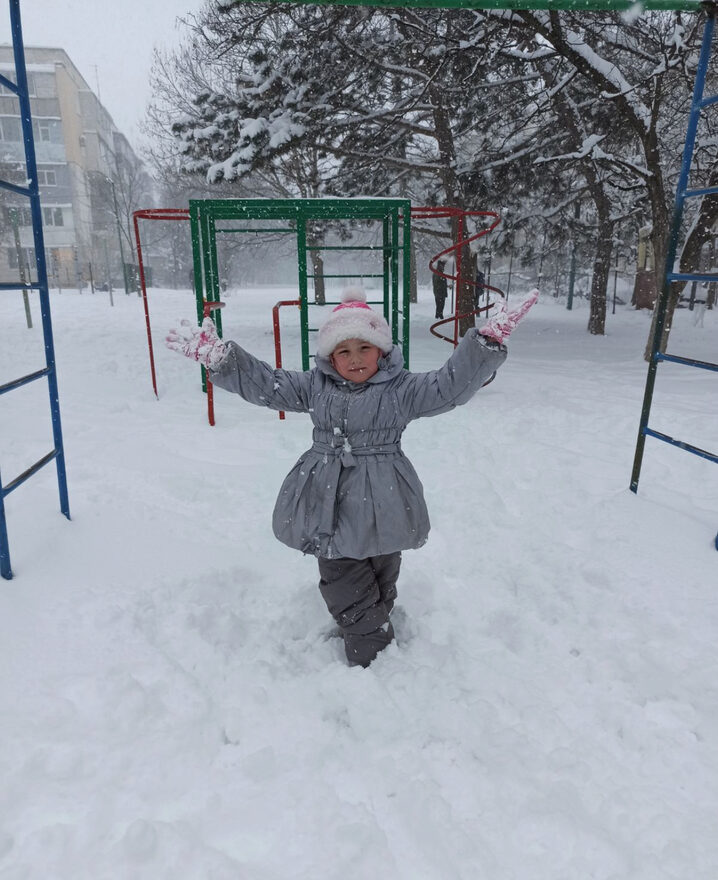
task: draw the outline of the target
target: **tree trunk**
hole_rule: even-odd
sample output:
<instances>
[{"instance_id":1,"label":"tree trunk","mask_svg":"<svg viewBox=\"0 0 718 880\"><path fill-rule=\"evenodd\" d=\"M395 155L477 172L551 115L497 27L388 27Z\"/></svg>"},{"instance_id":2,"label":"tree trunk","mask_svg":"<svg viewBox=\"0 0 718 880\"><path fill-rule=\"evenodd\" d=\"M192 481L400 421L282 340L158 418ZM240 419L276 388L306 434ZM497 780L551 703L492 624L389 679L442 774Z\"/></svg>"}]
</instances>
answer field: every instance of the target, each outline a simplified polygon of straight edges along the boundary
<instances>
[{"instance_id":1,"label":"tree trunk","mask_svg":"<svg viewBox=\"0 0 718 880\"><path fill-rule=\"evenodd\" d=\"M472 258L470 246L466 244L454 252L458 255L457 263L460 268L460 281L456 286L456 314L465 315L459 322L459 334L462 338L469 329L475 326L474 305L474 287L472 271ZM464 218L453 221L454 229L454 240L455 244L466 237Z\"/></svg>"},{"instance_id":2,"label":"tree trunk","mask_svg":"<svg viewBox=\"0 0 718 880\"><path fill-rule=\"evenodd\" d=\"M410 248L410 302L414 304L418 302L418 285L417 274L416 251L415 243L412 237Z\"/></svg>"},{"instance_id":3,"label":"tree trunk","mask_svg":"<svg viewBox=\"0 0 718 880\"><path fill-rule=\"evenodd\" d=\"M648 194L651 206L652 224L651 240L654 254L654 267L656 282L656 304L644 354L645 361L650 362L658 314L658 302L664 284L670 227L670 216L665 197L662 168L654 124L648 133L644 145L647 167L652 174L647 181ZM674 284L669 299L659 349L662 353L666 350L676 304L679 294Z\"/></svg>"},{"instance_id":4,"label":"tree trunk","mask_svg":"<svg viewBox=\"0 0 718 880\"><path fill-rule=\"evenodd\" d=\"M594 259L590 301L590 309L588 325L588 331L593 335L604 335L606 314L607 292L610 270L610 263L612 251L612 236L609 229L608 234L604 233L600 235Z\"/></svg>"},{"instance_id":5,"label":"tree trunk","mask_svg":"<svg viewBox=\"0 0 718 880\"><path fill-rule=\"evenodd\" d=\"M440 90L433 85L430 92L434 109L433 113L435 130L440 159L440 173L446 198L446 204L452 207L463 208L458 179L455 172L456 158L455 148L449 115L444 107ZM455 313L465 315L472 312L474 307L473 286L471 274L471 255L469 245L454 250L455 264L455 273L461 280L456 284L455 305ZM463 218L452 218L451 223L452 239L455 245L465 237L465 223ZM463 337L468 330L475 325L473 313L459 320L459 336Z\"/></svg>"},{"instance_id":6,"label":"tree trunk","mask_svg":"<svg viewBox=\"0 0 718 880\"><path fill-rule=\"evenodd\" d=\"M312 265L314 296L314 304L319 305L325 305L326 300L325 295L325 280L323 272L324 266L320 250L313 249L320 246L321 243L316 238L308 236L307 241L308 248L312 248L309 252Z\"/></svg>"}]
</instances>

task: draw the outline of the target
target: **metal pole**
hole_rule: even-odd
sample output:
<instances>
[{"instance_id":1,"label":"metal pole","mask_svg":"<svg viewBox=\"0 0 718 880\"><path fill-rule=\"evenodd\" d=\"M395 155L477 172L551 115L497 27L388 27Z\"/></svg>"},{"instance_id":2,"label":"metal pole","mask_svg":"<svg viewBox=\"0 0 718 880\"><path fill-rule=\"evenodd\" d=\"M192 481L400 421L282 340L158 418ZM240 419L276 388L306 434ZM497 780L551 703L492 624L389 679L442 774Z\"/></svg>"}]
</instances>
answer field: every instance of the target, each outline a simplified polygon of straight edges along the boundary
<instances>
[{"instance_id":1,"label":"metal pole","mask_svg":"<svg viewBox=\"0 0 718 880\"><path fill-rule=\"evenodd\" d=\"M614 278L613 293L612 314L616 315L615 314L616 310L616 301L617 281L618 269L617 264L614 268Z\"/></svg>"},{"instance_id":2,"label":"metal pole","mask_svg":"<svg viewBox=\"0 0 718 880\"><path fill-rule=\"evenodd\" d=\"M122 232L116 195L115 184L111 178L107 177L107 179L111 187L113 198L114 210L117 226L120 255L122 267L124 287L126 295L129 295L129 288L127 276L127 270L124 258L124 253L122 241Z\"/></svg>"},{"instance_id":3,"label":"metal pole","mask_svg":"<svg viewBox=\"0 0 718 880\"><path fill-rule=\"evenodd\" d=\"M23 285L22 293L26 317L26 321L28 329L32 328L32 319L29 301L28 289L24 287L29 281L29 272L26 276L25 266L19 231L19 223L16 208L10 208L8 212L13 231L14 242L18 261L18 268L20 280Z\"/></svg>"},{"instance_id":4,"label":"metal pole","mask_svg":"<svg viewBox=\"0 0 718 880\"><path fill-rule=\"evenodd\" d=\"M576 252L575 229L572 241L572 245L570 267L567 298L567 310L572 310L573 304L574 287L575 281L576 259ZM580 217L580 203L576 203L574 207L574 217L577 221Z\"/></svg>"},{"instance_id":5,"label":"metal pole","mask_svg":"<svg viewBox=\"0 0 718 880\"><path fill-rule=\"evenodd\" d=\"M82 274L80 266L78 250L76 245L73 249L73 255L77 289L80 294L82 294L84 290L84 286L82 278Z\"/></svg>"},{"instance_id":6,"label":"metal pole","mask_svg":"<svg viewBox=\"0 0 718 880\"><path fill-rule=\"evenodd\" d=\"M137 212L134 212L133 217L139 272L139 276L145 316L146 329L148 340L152 385L156 398L158 398L151 329L145 276L144 269Z\"/></svg>"},{"instance_id":7,"label":"metal pole","mask_svg":"<svg viewBox=\"0 0 718 880\"><path fill-rule=\"evenodd\" d=\"M105 239L104 244L105 258L106 262L107 282L110 302L111 306L114 306L113 295L113 288L112 283L108 249L107 242Z\"/></svg>"},{"instance_id":8,"label":"metal pole","mask_svg":"<svg viewBox=\"0 0 718 880\"><path fill-rule=\"evenodd\" d=\"M411 294L410 285L412 270L412 262L413 254L411 246L411 207L409 202L403 210L402 237L403 259L403 268L402 272L403 280L402 315L402 350L405 368L409 369L410 349L410 308Z\"/></svg>"},{"instance_id":9,"label":"metal pole","mask_svg":"<svg viewBox=\"0 0 718 880\"><path fill-rule=\"evenodd\" d=\"M509 267L508 271L507 286L506 290L505 297L506 302L508 302L511 284L512 272L512 267L514 255L513 244L514 243L513 234L511 235L510 256Z\"/></svg>"}]
</instances>

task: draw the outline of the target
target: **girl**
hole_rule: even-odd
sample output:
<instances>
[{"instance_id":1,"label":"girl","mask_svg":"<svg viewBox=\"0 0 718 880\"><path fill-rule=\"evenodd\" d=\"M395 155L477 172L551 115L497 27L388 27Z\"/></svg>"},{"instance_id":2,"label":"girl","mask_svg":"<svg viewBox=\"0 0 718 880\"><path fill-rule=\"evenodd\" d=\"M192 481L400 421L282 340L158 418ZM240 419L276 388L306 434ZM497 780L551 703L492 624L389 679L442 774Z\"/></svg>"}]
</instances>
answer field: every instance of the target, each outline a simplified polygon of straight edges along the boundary
<instances>
[{"instance_id":1,"label":"girl","mask_svg":"<svg viewBox=\"0 0 718 880\"><path fill-rule=\"evenodd\" d=\"M503 302L481 329L471 328L442 368L424 373L412 373L404 368L400 348L392 344L390 328L384 318L368 306L362 289L346 289L341 302L319 330L315 367L306 372L275 369L251 355L234 342L220 340L210 318L193 331L188 320L166 337L168 347L204 364L214 385L236 393L248 402L278 410L310 413L314 425L312 445L291 470L280 489L273 516L273 531L279 541L318 558L320 591L343 636L348 663L365 667L394 639L389 616L395 600L402 550L421 547L427 539L430 525L421 482L399 443L407 423L419 417L438 415L468 401L507 357L503 342L539 296L535 290L518 309L508 312Z\"/></svg>"}]
</instances>

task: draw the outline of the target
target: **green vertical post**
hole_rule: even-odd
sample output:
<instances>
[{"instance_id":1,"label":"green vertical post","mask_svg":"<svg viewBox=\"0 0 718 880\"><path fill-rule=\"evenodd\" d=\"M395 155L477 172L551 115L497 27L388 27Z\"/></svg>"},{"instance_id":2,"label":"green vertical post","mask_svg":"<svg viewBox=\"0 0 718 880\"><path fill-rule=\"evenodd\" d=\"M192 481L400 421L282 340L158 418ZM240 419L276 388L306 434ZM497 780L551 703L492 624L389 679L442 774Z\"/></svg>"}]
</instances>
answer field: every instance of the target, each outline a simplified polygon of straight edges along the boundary
<instances>
[{"instance_id":1,"label":"green vertical post","mask_svg":"<svg viewBox=\"0 0 718 880\"><path fill-rule=\"evenodd\" d=\"M402 240L403 256L403 290L402 313L402 352L405 366L408 370L409 364L410 342L410 323L409 319L410 313L411 281L411 206L407 204L403 210Z\"/></svg>"},{"instance_id":2,"label":"green vertical post","mask_svg":"<svg viewBox=\"0 0 718 880\"><path fill-rule=\"evenodd\" d=\"M204 316L203 312L204 290L203 255L205 248L203 232L203 227L205 220L200 202L190 201L190 217L193 260L193 279L198 325L201 325ZM201 365L201 382L202 390L206 392L207 387L206 380L206 369Z\"/></svg>"},{"instance_id":3,"label":"green vertical post","mask_svg":"<svg viewBox=\"0 0 718 880\"><path fill-rule=\"evenodd\" d=\"M297 213L296 225L297 231L298 277L300 306L300 322L302 361L303 370L309 370L308 320L308 292L306 236L306 215L300 208Z\"/></svg>"},{"instance_id":4,"label":"green vertical post","mask_svg":"<svg viewBox=\"0 0 718 880\"><path fill-rule=\"evenodd\" d=\"M391 322L392 338L395 344L399 341L398 330L399 288L399 267L398 252L399 230L399 218L397 208L391 211Z\"/></svg>"},{"instance_id":5,"label":"green vertical post","mask_svg":"<svg viewBox=\"0 0 718 880\"><path fill-rule=\"evenodd\" d=\"M203 275L202 252L201 229L201 213L199 204L190 200L190 215L191 237L193 260L193 282L196 304L197 321L201 323L203 310L202 302L203 300Z\"/></svg>"},{"instance_id":6,"label":"green vertical post","mask_svg":"<svg viewBox=\"0 0 718 880\"><path fill-rule=\"evenodd\" d=\"M390 228L388 216L385 215L383 219L383 263L382 267L383 277L383 305L384 317L388 324L391 321L390 312L390 280L391 262L390 239Z\"/></svg>"},{"instance_id":7,"label":"green vertical post","mask_svg":"<svg viewBox=\"0 0 718 880\"><path fill-rule=\"evenodd\" d=\"M207 227L209 247L211 272L211 283L208 287L206 299L211 302L217 302L221 300L220 289L220 282L217 253L217 247L215 218L211 216L207 218ZM222 324L222 319L221 310L214 311L212 316L218 330L219 335L221 336Z\"/></svg>"}]
</instances>

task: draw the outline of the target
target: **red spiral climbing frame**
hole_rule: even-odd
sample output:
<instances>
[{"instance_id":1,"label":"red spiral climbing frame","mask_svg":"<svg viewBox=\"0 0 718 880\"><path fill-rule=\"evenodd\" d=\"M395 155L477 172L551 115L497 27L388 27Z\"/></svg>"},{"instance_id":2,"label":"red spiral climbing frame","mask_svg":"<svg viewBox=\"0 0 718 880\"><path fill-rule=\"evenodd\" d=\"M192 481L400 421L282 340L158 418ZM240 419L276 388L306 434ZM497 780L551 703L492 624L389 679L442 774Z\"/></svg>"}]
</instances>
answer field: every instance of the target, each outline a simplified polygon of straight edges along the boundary
<instances>
[{"instance_id":1,"label":"red spiral climbing frame","mask_svg":"<svg viewBox=\"0 0 718 880\"><path fill-rule=\"evenodd\" d=\"M431 219L442 219L457 220L459 225L457 241L431 258L429 265L431 273L455 282L455 290L459 290L462 282L467 280L461 276L461 248L492 232L500 222L501 218L495 211L471 211L449 206L423 207L412 208L412 220ZM432 334L457 346L459 341L459 323L461 319L487 311L493 306L493 302L461 314L455 314L434 323L429 329ZM470 217L488 217L493 219L489 225L475 234L467 235L466 219ZM452 255L454 264L454 274L448 274L437 269L435 264L447 255ZM447 323L453 323L453 336L447 336L435 329ZM485 283L482 288L503 297L503 290ZM471 278L471 284L476 285L475 281Z\"/></svg>"}]
</instances>

